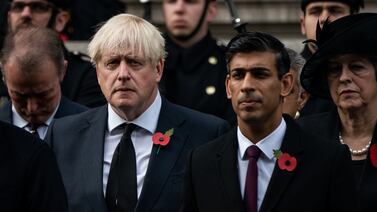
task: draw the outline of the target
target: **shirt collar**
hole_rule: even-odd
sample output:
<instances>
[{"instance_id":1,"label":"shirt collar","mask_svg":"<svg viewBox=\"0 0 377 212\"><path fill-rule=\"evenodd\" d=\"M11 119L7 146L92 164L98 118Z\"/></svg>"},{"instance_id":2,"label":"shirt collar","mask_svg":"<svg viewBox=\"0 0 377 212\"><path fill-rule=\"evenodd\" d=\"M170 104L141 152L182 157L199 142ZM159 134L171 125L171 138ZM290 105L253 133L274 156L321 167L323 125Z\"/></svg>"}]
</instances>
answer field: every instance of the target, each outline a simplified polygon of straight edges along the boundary
<instances>
[{"instance_id":1,"label":"shirt collar","mask_svg":"<svg viewBox=\"0 0 377 212\"><path fill-rule=\"evenodd\" d=\"M131 121L128 121L119 116L113 109L109 103L108 106L108 130L111 134L113 132L115 128L116 128L124 123L132 123L144 129L153 134L155 131L157 127L158 119L161 108L162 102L160 94L158 92L154 101L140 116L135 119Z\"/></svg>"},{"instance_id":2,"label":"shirt collar","mask_svg":"<svg viewBox=\"0 0 377 212\"><path fill-rule=\"evenodd\" d=\"M16 110L13 104L12 105L12 121L13 125L14 125L21 128L25 128L29 123L21 117L21 116ZM47 126L49 126L51 123L60 105L60 100L57 106L54 111L44 123Z\"/></svg>"},{"instance_id":3,"label":"shirt collar","mask_svg":"<svg viewBox=\"0 0 377 212\"><path fill-rule=\"evenodd\" d=\"M278 127L271 133L256 144L254 144L247 138L243 135L238 126L237 129L237 135L239 146L239 153L241 158L244 158L245 153L247 148L252 145L257 145L258 147L261 151L267 158L272 159L274 158L273 150L277 150L280 149L284 136L286 129L286 123L284 119L282 118L280 123Z\"/></svg>"}]
</instances>

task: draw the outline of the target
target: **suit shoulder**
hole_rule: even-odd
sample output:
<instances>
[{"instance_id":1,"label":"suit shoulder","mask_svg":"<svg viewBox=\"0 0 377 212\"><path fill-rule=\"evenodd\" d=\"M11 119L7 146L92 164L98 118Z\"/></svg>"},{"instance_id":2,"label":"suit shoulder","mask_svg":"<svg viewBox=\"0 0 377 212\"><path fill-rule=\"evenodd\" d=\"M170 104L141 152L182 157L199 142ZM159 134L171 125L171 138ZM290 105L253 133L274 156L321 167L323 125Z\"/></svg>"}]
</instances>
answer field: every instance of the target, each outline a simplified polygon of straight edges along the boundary
<instances>
[{"instance_id":1,"label":"suit shoulder","mask_svg":"<svg viewBox=\"0 0 377 212\"><path fill-rule=\"evenodd\" d=\"M200 112L189 108L171 103L170 103L173 108L174 106L175 110L179 111L180 115L184 116L185 118L191 122L196 123L200 123L201 126L210 125L228 125L228 123L224 120L213 115L205 113Z\"/></svg>"},{"instance_id":2,"label":"suit shoulder","mask_svg":"<svg viewBox=\"0 0 377 212\"><path fill-rule=\"evenodd\" d=\"M97 114L102 110L104 110L105 105L97 108L88 109L85 111L77 114L66 116L61 118L55 119L54 124L53 122L54 127L59 126L64 126L69 128L73 128L78 125L81 125L83 121L85 121L91 118Z\"/></svg>"},{"instance_id":3,"label":"suit shoulder","mask_svg":"<svg viewBox=\"0 0 377 212\"><path fill-rule=\"evenodd\" d=\"M308 132L312 132L313 134L318 133L319 133L323 130L327 130L330 128L329 127L333 128L334 126L329 126L335 124L334 121L336 121L336 118L332 112L327 112L323 113L315 114L303 117L298 119L297 122L303 130L307 131Z\"/></svg>"},{"instance_id":4,"label":"suit shoulder","mask_svg":"<svg viewBox=\"0 0 377 212\"><path fill-rule=\"evenodd\" d=\"M228 150L232 148L230 147L235 147L236 149L238 145L237 140L237 134L236 136L237 129L238 128L234 127L232 129L220 136L198 147L194 150L194 154L199 156L201 155L204 157L209 154L212 154L220 152L223 150Z\"/></svg>"}]
</instances>

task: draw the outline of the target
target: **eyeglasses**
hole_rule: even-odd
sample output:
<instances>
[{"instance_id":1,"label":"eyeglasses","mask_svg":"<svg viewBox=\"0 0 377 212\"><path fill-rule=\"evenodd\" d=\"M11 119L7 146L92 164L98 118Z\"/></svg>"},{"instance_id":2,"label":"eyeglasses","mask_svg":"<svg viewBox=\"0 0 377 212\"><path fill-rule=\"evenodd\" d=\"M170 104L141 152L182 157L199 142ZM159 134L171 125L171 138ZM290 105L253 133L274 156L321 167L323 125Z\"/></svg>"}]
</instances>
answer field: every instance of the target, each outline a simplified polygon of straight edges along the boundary
<instances>
[{"instance_id":1,"label":"eyeglasses","mask_svg":"<svg viewBox=\"0 0 377 212\"><path fill-rule=\"evenodd\" d=\"M34 1L36 2L28 2L30 3L22 2L12 2L10 5L10 11L12 12L19 13L23 11L25 7L29 7L32 12L37 13L45 13L49 11L50 9L54 7L51 3L38 1Z\"/></svg>"}]
</instances>

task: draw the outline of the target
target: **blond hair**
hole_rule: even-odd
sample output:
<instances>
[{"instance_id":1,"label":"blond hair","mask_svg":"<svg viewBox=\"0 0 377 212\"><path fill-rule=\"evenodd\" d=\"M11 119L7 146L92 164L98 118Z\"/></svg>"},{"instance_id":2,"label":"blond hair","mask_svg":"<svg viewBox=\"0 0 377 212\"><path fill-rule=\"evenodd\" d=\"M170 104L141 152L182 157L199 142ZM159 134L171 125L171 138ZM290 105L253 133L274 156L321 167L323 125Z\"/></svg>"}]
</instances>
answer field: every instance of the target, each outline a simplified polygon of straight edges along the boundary
<instances>
[{"instance_id":1,"label":"blond hair","mask_svg":"<svg viewBox=\"0 0 377 212\"><path fill-rule=\"evenodd\" d=\"M165 41L158 29L150 23L143 19L134 15L128 14L119 14L110 19L102 26L98 30L90 42L88 48L88 52L92 62L95 65L101 58L104 52L118 53L129 49L133 54L141 56L149 60L153 63L157 63L161 59L165 59Z\"/></svg>"}]
</instances>

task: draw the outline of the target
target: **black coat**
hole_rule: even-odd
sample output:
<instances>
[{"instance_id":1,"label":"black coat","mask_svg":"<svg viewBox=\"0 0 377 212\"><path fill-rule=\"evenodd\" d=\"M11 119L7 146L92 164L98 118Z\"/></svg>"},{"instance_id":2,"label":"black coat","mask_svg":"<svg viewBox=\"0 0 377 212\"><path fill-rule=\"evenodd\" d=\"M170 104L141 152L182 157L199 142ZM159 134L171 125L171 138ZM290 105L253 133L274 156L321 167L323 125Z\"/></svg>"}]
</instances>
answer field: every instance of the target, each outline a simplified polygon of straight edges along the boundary
<instances>
[{"instance_id":1,"label":"black coat","mask_svg":"<svg viewBox=\"0 0 377 212\"><path fill-rule=\"evenodd\" d=\"M55 157L52 151L47 144L29 133L16 127L10 125L0 121L0 167L1 171L0 178L0 212L40 212L45 211L64 212L68 211L66 195Z\"/></svg>"},{"instance_id":2,"label":"black coat","mask_svg":"<svg viewBox=\"0 0 377 212\"><path fill-rule=\"evenodd\" d=\"M290 117L284 116L287 126L280 151L288 153L297 159L297 167L291 172L279 169L276 163L262 203L259 212L321 212L330 211L355 212L353 201L355 190L352 177L350 154L346 146L330 142L315 136L305 133ZM238 145L236 128L223 136L194 150L190 155L186 183L186 188L183 212L207 211L226 212L242 212L246 211L241 195L237 164Z\"/></svg>"},{"instance_id":3,"label":"black coat","mask_svg":"<svg viewBox=\"0 0 377 212\"><path fill-rule=\"evenodd\" d=\"M88 107L95 107L100 106L106 104L106 100L103 95L98 83L96 71L92 64L89 62L89 58L85 55L79 53L75 53L69 52L65 50L65 56L68 63L67 71L61 84L61 89L64 96L73 101Z\"/></svg>"},{"instance_id":4,"label":"black coat","mask_svg":"<svg viewBox=\"0 0 377 212\"><path fill-rule=\"evenodd\" d=\"M368 155L366 160L364 162L361 169L354 169L355 173L356 183L357 192L359 196L359 208L358 212L365 212L376 211L377 205L377 168L372 165L370 161L370 153L368 150ZM299 123L303 129L315 134L319 135L330 140L335 143L340 143L339 138L340 126L340 122L338 114L335 108L331 112L314 115L306 117L299 119ZM376 125L371 143L373 144L377 143L377 125ZM354 161L354 167L357 166L357 161Z\"/></svg>"},{"instance_id":5,"label":"black coat","mask_svg":"<svg viewBox=\"0 0 377 212\"><path fill-rule=\"evenodd\" d=\"M207 36L190 48L183 48L174 43L167 35L166 38L166 50L168 54L165 62L165 66L162 80L160 84L161 93L171 102L188 107L192 109L217 116L226 120L231 124L235 124L236 120L230 101L226 98L225 82L227 71L224 48L218 45L215 39L208 33Z\"/></svg>"}]
</instances>

